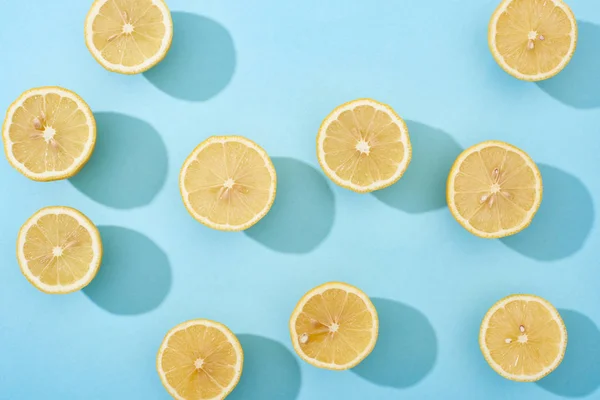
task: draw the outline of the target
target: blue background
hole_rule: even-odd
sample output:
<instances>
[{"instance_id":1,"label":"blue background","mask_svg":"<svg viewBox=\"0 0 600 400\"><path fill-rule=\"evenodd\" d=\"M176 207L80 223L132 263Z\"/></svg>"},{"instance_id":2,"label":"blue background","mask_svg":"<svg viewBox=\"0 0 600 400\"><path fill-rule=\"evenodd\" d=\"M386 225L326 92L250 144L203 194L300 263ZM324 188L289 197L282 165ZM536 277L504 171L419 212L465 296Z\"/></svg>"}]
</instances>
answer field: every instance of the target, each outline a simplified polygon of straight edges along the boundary
<instances>
[{"instance_id":1,"label":"blue background","mask_svg":"<svg viewBox=\"0 0 600 400\"><path fill-rule=\"evenodd\" d=\"M24 90L41 85L60 85L80 93L94 111L98 124L98 145L90 162L74 179L45 184L28 181L0 158L0 399L168 399L155 370L155 355L164 334L177 323L199 317L222 321L239 335L246 354L245 375L230 399L490 399L600 398L600 289L598 210L600 203L599 155L600 151L600 3L593 0L570 0L580 28L578 48L569 66L556 78L537 84L518 81L500 70L487 48L487 24L498 0L357 1L339 0L279 1L169 0L176 31L172 48L164 62L143 75L127 76L106 72L91 56L84 45L83 23L91 1L3 1L0 7L0 109L5 109ZM446 174L460 150L486 139L505 140L526 150L540 166L546 188L541 208L529 230L505 240L483 240L468 234L449 214L444 199ZM280 180L275 206L266 218L244 234L213 231L195 222L181 205L177 176L184 159L198 143L213 134L240 134L259 142L273 158ZM321 121L336 105L358 97L370 97L391 104L408 124L414 148L414 159L401 182L373 195L359 195L332 185L321 172L315 156L315 137ZM357 285L373 298L381 319L380 340L372 355L353 371L335 372L316 369L298 360L289 343L287 320L298 299L310 288L333 279ZM550 300L562 313L570 335L566 357L558 370L537 384L518 384L502 379L487 366L477 343L479 324L486 310L502 296L520 292L537 294ZM38 293L21 275L15 257L15 240L19 227L35 210L48 205L68 205L80 209L99 226L105 246L105 261L96 279L83 291L63 297Z\"/></svg>"}]
</instances>

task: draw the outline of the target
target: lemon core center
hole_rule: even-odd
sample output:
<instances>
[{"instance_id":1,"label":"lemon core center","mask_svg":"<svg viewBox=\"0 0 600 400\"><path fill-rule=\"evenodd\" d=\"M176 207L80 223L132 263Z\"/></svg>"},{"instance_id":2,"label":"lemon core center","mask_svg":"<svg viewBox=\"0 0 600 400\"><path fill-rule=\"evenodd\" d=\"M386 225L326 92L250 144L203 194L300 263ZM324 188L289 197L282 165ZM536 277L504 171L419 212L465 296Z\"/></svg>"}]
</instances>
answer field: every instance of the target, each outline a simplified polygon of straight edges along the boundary
<instances>
[{"instance_id":1,"label":"lemon core center","mask_svg":"<svg viewBox=\"0 0 600 400\"><path fill-rule=\"evenodd\" d=\"M370 147L368 143L364 140L361 140L357 142L356 146L356 150L357 150L362 154L366 154L368 155L370 151Z\"/></svg>"}]
</instances>

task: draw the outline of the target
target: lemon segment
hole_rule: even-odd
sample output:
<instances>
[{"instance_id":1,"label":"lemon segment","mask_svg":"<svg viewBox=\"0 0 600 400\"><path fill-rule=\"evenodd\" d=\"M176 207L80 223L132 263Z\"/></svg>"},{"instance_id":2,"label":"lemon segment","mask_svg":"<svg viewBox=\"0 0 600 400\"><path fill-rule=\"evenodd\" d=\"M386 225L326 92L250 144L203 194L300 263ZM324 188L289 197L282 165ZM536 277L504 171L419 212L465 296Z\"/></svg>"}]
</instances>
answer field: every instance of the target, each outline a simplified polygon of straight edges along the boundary
<instances>
[{"instance_id":1,"label":"lemon segment","mask_svg":"<svg viewBox=\"0 0 600 400\"><path fill-rule=\"evenodd\" d=\"M525 382L537 381L555 370L561 362L565 353L567 342L567 332L563 321L558 312L548 301L533 295L512 295L496 303L486 314L481 325L479 340L481 350L488 364L500 375L511 380Z\"/></svg>"},{"instance_id":2,"label":"lemon segment","mask_svg":"<svg viewBox=\"0 0 600 400\"><path fill-rule=\"evenodd\" d=\"M39 87L24 92L8 108L3 126L3 140L6 157L11 165L28 178L38 181L53 181L72 177L84 166L92 154L96 140L96 125L94 117L88 105L74 92L58 87Z\"/></svg>"},{"instance_id":3,"label":"lemon segment","mask_svg":"<svg viewBox=\"0 0 600 400\"><path fill-rule=\"evenodd\" d=\"M499 238L515 234L528 226L531 222L540 205L542 198L542 179L538 168L531 158L523 151L509 144L496 141L487 141L471 147L459 155L450 172L447 184L447 200L450 211L456 220L466 229L477 236L487 238Z\"/></svg>"},{"instance_id":4,"label":"lemon segment","mask_svg":"<svg viewBox=\"0 0 600 400\"><path fill-rule=\"evenodd\" d=\"M170 47L173 34L173 26L170 11L163 0L95 0L88 13L85 24L85 38L87 47L96 60L105 68L110 71L126 74L135 74L143 72L151 68L164 58Z\"/></svg>"},{"instance_id":5,"label":"lemon segment","mask_svg":"<svg viewBox=\"0 0 600 400\"><path fill-rule=\"evenodd\" d=\"M53 294L62 294L69 293L79 290L88 285L95 276L99 268L102 257L102 245L99 232L96 227L87 217L77 210L67 207L56 206L43 208L34 214L20 229L17 242L17 258L22 272L32 285L43 292Z\"/></svg>"},{"instance_id":6,"label":"lemon segment","mask_svg":"<svg viewBox=\"0 0 600 400\"><path fill-rule=\"evenodd\" d=\"M370 192L384 188L398 181L405 171L411 159L411 147L407 128L405 123L389 106L371 99L360 99L338 106L323 122L317 135L317 156L320 164L326 175L337 184L345 188L361 193Z\"/></svg>"},{"instance_id":7,"label":"lemon segment","mask_svg":"<svg viewBox=\"0 0 600 400\"><path fill-rule=\"evenodd\" d=\"M180 324L169 331L162 342L157 355L157 370L162 383L172 397L179 400L217 400L224 399L235 387L239 381L243 366L243 353L241 345L235 335L224 325L213 321L202 319L197 319Z\"/></svg>"},{"instance_id":8,"label":"lemon segment","mask_svg":"<svg viewBox=\"0 0 600 400\"><path fill-rule=\"evenodd\" d=\"M489 23L488 36L489 47L497 63L509 74L519 79L530 81L538 81L550 78L560 72L568 63L572 57L576 47L577 39L577 24L571 9L561 0L505 0L498 6Z\"/></svg>"},{"instance_id":9,"label":"lemon segment","mask_svg":"<svg viewBox=\"0 0 600 400\"><path fill-rule=\"evenodd\" d=\"M289 324L292 343L295 350L302 359L312 365L321 368L335 370L345 370L356 366L370 354L376 343L378 335L378 316L375 308L371 301L362 291L348 284L336 282L330 282L317 287L305 294L294 309Z\"/></svg>"},{"instance_id":10,"label":"lemon segment","mask_svg":"<svg viewBox=\"0 0 600 400\"><path fill-rule=\"evenodd\" d=\"M275 169L267 153L259 146L248 139L238 136L213 136L200 144L185 161L180 174L180 190L186 208L193 217L207 226L217 230L234 231L244 230L252 226L267 214L275 199L277 179Z\"/></svg>"}]
</instances>

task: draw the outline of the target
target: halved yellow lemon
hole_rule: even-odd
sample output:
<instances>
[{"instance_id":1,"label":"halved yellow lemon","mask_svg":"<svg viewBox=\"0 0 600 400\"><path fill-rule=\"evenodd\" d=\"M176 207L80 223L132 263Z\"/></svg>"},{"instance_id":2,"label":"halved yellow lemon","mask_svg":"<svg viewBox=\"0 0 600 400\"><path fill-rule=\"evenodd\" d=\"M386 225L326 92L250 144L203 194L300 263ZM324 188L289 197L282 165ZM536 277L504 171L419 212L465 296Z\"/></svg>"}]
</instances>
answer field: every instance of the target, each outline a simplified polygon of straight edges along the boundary
<instances>
[{"instance_id":1,"label":"halved yellow lemon","mask_svg":"<svg viewBox=\"0 0 600 400\"><path fill-rule=\"evenodd\" d=\"M136 74L146 71L161 61L166 55L171 45L173 34L173 25L169 9L163 0L95 0L88 13L85 23L85 39L87 47L95 59L105 68L110 71L126 74Z\"/></svg>"},{"instance_id":2,"label":"halved yellow lemon","mask_svg":"<svg viewBox=\"0 0 600 400\"><path fill-rule=\"evenodd\" d=\"M561 0L503 0L495 11L489 23L488 36L489 47L497 63L508 73L516 78L528 81L538 81L547 79L559 73L568 63L572 57L576 47L577 39L577 25L576 20L570 8Z\"/></svg>"},{"instance_id":3,"label":"halved yellow lemon","mask_svg":"<svg viewBox=\"0 0 600 400\"><path fill-rule=\"evenodd\" d=\"M371 99L360 99L338 106L323 122L317 135L317 156L320 164L326 175L337 184L345 188L361 193L371 192L391 185L399 180L405 171L411 159L411 146L406 124L394 111L390 106Z\"/></svg>"},{"instance_id":4,"label":"halved yellow lemon","mask_svg":"<svg viewBox=\"0 0 600 400\"><path fill-rule=\"evenodd\" d=\"M289 324L292 343L296 352L303 360L316 367L333 370L345 370L356 366L370 354L377 341L379 324L376 310L372 302L361 290L348 284L337 282L330 282L319 286L306 293L296 306L291 316Z\"/></svg>"},{"instance_id":5,"label":"halved yellow lemon","mask_svg":"<svg viewBox=\"0 0 600 400\"><path fill-rule=\"evenodd\" d=\"M533 295L523 295L519 294L506 297L494 305L486 314L481 325L479 340L481 350L488 364L500 375L511 380L525 382L537 381L555 370L561 362L564 356L567 344L567 333L565 325L557 310L548 301Z\"/></svg>"},{"instance_id":6,"label":"halved yellow lemon","mask_svg":"<svg viewBox=\"0 0 600 400\"><path fill-rule=\"evenodd\" d=\"M185 161L180 174L180 190L185 206L190 214L201 223L214 229L228 231L240 231L249 228L266 215L274 202L276 191L276 174L275 169L268 155L260 146L248 139L238 136L213 136L198 145Z\"/></svg>"},{"instance_id":7,"label":"halved yellow lemon","mask_svg":"<svg viewBox=\"0 0 600 400\"><path fill-rule=\"evenodd\" d=\"M220 323L204 319L196 319L178 325L169 331L161 344L157 357L157 370L163 385L174 398L180 400L217 400L224 399L235 387L239 381L242 371L244 358L242 348L237 338L227 327Z\"/></svg>"},{"instance_id":8,"label":"halved yellow lemon","mask_svg":"<svg viewBox=\"0 0 600 400\"><path fill-rule=\"evenodd\" d=\"M95 276L99 268L102 257L102 245L100 235L95 225L82 213L72 208L59 206L54 206L41 209L28 219L20 229L17 241L17 258L22 272L32 285L43 292L53 294L61 294L70 293L81 289L89 284Z\"/></svg>"},{"instance_id":9,"label":"halved yellow lemon","mask_svg":"<svg viewBox=\"0 0 600 400\"><path fill-rule=\"evenodd\" d=\"M96 142L96 125L94 117L88 105L75 92L59 87L39 87L24 92L9 107L3 125L3 139L6 157L11 165L28 178L38 181L51 181L69 178L76 174L90 158Z\"/></svg>"},{"instance_id":10,"label":"halved yellow lemon","mask_svg":"<svg viewBox=\"0 0 600 400\"><path fill-rule=\"evenodd\" d=\"M454 218L466 229L475 235L485 238L499 238L515 234L527 227L531 222L540 205L542 198L542 179L539 169L530 157L523 151L507 143L496 141L487 141L469 148L459 155L450 172L447 184L447 203Z\"/></svg>"}]
</instances>

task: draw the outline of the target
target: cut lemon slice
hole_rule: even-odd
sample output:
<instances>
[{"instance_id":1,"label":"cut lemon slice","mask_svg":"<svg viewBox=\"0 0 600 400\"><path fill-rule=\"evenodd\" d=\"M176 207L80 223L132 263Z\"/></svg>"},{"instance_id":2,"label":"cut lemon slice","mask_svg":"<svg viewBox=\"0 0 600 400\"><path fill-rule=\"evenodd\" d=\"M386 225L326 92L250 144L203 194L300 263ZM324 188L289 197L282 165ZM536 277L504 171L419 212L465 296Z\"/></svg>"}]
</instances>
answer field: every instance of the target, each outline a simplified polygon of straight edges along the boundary
<instances>
[{"instance_id":1,"label":"cut lemon slice","mask_svg":"<svg viewBox=\"0 0 600 400\"><path fill-rule=\"evenodd\" d=\"M180 189L185 206L192 216L200 222L214 229L229 231L238 231L247 229L264 217L272 206L276 192L276 174L275 169L267 153L254 142L239 136L214 136L201 143L185 161L180 174Z\"/></svg>"},{"instance_id":2,"label":"cut lemon slice","mask_svg":"<svg viewBox=\"0 0 600 400\"><path fill-rule=\"evenodd\" d=\"M575 18L569 7L561 0L506 0L501 3L493 14L489 24L488 39L490 49L497 63L508 73L516 78L528 81L538 81L547 79L559 73L568 63L572 57L576 47L577 39L577 26Z\"/></svg>"},{"instance_id":3,"label":"cut lemon slice","mask_svg":"<svg viewBox=\"0 0 600 400\"><path fill-rule=\"evenodd\" d=\"M77 210L67 207L56 206L43 208L30 217L20 230L17 241L17 257L22 273L36 288L46 293L55 294L61 294L70 293L81 289L90 283L98 271L102 257L102 245L98 229L87 217Z\"/></svg>"},{"instance_id":4,"label":"cut lemon slice","mask_svg":"<svg viewBox=\"0 0 600 400\"><path fill-rule=\"evenodd\" d=\"M447 200L450 211L456 220L466 229L477 236L487 238L499 238L515 234L527 227L531 222L540 205L542 198L542 179L538 168L531 158L523 151L509 144L496 141L487 141L469 148L459 155L450 172L447 184Z\"/></svg>"},{"instance_id":5,"label":"cut lemon slice","mask_svg":"<svg viewBox=\"0 0 600 400\"><path fill-rule=\"evenodd\" d=\"M87 47L96 60L105 68L110 71L126 74L136 74L146 71L161 61L167 53L171 44L173 33L173 26L170 11L163 0L95 0L87 16L85 24L85 38Z\"/></svg>"},{"instance_id":6,"label":"cut lemon slice","mask_svg":"<svg viewBox=\"0 0 600 400\"><path fill-rule=\"evenodd\" d=\"M370 99L360 99L339 106L323 121L317 137L317 156L320 164L326 175L337 184L345 188L361 193L371 192L391 185L399 180L405 171L411 159L411 147L406 123L389 106Z\"/></svg>"},{"instance_id":7,"label":"cut lemon slice","mask_svg":"<svg viewBox=\"0 0 600 400\"><path fill-rule=\"evenodd\" d=\"M489 365L500 375L511 380L525 382L537 381L555 370L562 361L567 345L567 333L565 325L558 312L549 302L539 297L531 295L512 295L501 300L490 309L485 316L481 326L479 339L481 351Z\"/></svg>"},{"instance_id":8,"label":"cut lemon slice","mask_svg":"<svg viewBox=\"0 0 600 400\"><path fill-rule=\"evenodd\" d=\"M303 360L316 367L334 370L345 370L356 366L370 354L376 343L378 335L378 317L375 307L367 296L359 289L345 283L331 282L314 288L304 295L295 308L289 322L291 338L294 349Z\"/></svg>"},{"instance_id":9,"label":"cut lemon slice","mask_svg":"<svg viewBox=\"0 0 600 400\"><path fill-rule=\"evenodd\" d=\"M94 117L88 105L76 94L66 89L58 87L41 87L26 91L13 102L7 112L3 127L3 139L6 156L12 166L28 178L38 181L50 181L69 178L76 174L90 158L96 142L96 125Z\"/></svg>"},{"instance_id":10,"label":"cut lemon slice","mask_svg":"<svg viewBox=\"0 0 600 400\"><path fill-rule=\"evenodd\" d=\"M241 345L235 335L224 325L213 321L201 319L186 322L176 326L167 333L160 347L157 357L157 371L164 386L174 399L183 400L217 400L224 399L235 387L239 381L243 366L243 353Z\"/></svg>"}]
</instances>

